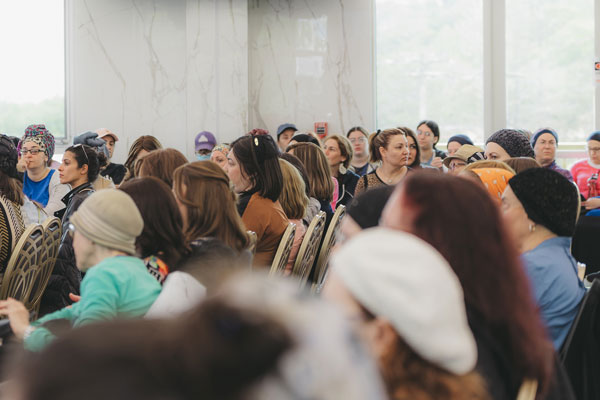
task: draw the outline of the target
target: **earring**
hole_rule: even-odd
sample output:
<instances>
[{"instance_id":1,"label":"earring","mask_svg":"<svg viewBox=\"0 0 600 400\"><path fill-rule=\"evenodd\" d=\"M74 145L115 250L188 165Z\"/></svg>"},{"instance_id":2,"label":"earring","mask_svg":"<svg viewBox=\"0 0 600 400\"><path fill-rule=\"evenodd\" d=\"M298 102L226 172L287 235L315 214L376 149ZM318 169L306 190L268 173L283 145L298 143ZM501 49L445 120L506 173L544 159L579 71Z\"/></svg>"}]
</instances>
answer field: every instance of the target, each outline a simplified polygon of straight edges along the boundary
<instances>
[{"instance_id":1,"label":"earring","mask_svg":"<svg viewBox=\"0 0 600 400\"><path fill-rule=\"evenodd\" d=\"M529 224L529 229L530 233L531 233L535 232L536 226L535 224Z\"/></svg>"}]
</instances>

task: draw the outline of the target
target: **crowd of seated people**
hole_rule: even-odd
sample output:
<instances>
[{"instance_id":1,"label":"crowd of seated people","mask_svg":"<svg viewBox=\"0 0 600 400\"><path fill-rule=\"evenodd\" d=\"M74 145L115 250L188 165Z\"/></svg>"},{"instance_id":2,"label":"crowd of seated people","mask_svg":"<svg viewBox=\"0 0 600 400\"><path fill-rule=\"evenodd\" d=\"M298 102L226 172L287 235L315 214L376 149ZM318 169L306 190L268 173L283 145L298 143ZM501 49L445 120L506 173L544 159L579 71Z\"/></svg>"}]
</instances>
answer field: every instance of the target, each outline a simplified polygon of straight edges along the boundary
<instances>
[{"instance_id":1,"label":"crowd of seated people","mask_svg":"<svg viewBox=\"0 0 600 400\"><path fill-rule=\"evenodd\" d=\"M72 398L190 399L194 398L261 399L480 399L509 400L575 399L574 391L558 355L565 347L587 293L570 245L580 215L600 212L600 131L587 137L588 158L565 170L556 163L559 133L548 127L533 132L505 128L490 135L481 148L463 133L448 138L447 154L437 148L442 134L438 123L427 119L411 127L401 126L371 132L358 125L343 133L320 137L288 123L280 125L275 136L257 128L227 143L219 143L217 135L203 130L194 139L195 159L190 162L180 150L164 147L157 138L145 134L133 141L123 165L112 160L118 136L106 127L85 132L63 151L61 164L53 160L56 145L52 134L42 123L28 126L19 140L0 134L0 288L17 243L27 226L58 217L62 230L57 259L38 307L30 310L26 297L0 299L0 314L11 329L0 345L0 396L22 400ZM309 294L295 281L293 267L312 221L323 211L326 229L336 230L337 241L328 258L325 285ZM269 274L289 224L297 225L283 274ZM345 216L333 226L334 212L345 207Z\"/></svg>"}]
</instances>

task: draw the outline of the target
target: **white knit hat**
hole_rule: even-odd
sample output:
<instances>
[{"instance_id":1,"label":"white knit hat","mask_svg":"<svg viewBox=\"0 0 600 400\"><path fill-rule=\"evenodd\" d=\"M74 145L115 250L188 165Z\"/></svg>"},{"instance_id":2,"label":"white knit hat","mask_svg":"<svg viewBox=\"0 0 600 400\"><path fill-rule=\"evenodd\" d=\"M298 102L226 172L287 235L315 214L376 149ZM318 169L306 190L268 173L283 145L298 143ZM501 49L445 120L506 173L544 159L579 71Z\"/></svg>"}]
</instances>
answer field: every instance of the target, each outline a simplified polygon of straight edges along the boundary
<instances>
[{"instance_id":1,"label":"white knit hat","mask_svg":"<svg viewBox=\"0 0 600 400\"><path fill-rule=\"evenodd\" d=\"M71 216L70 221L81 234L93 242L108 248L122 251L132 255L136 253L136 238L142 233L144 224L142 217L133 199L123 191L115 189L104 189L92 194L83 201L77 211Z\"/></svg>"},{"instance_id":2,"label":"white knit hat","mask_svg":"<svg viewBox=\"0 0 600 400\"><path fill-rule=\"evenodd\" d=\"M375 228L364 231L347 242L332 258L332 267L356 300L372 313L388 320L402 339L422 358L450 372L460 375L470 372L475 366L477 358L476 344L467 321L463 292L458 279L444 258L431 246L417 237L400 231L382 228Z\"/></svg>"}]
</instances>

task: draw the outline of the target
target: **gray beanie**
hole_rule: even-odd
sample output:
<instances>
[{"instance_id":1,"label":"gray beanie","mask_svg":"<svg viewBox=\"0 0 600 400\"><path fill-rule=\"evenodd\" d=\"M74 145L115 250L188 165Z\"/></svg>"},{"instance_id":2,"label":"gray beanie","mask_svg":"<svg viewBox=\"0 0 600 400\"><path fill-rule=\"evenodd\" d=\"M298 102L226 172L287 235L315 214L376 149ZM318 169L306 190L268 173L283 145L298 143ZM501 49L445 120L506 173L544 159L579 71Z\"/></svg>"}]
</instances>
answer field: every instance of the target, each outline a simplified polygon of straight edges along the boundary
<instances>
[{"instance_id":1,"label":"gray beanie","mask_svg":"<svg viewBox=\"0 0 600 400\"><path fill-rule=\"evenodd\" d=\"M504 149L508 153L510 157L525 157L536 158L531 144L528 138L522 133L517 130L511 129L503 129L496 132L486 140L486 145L490 142L494 142Z\"/></svg>"},{"instance_id":2,"label":"gray beanie","mask_svg":"<svg viewBox=\"0 0 600 400\"><path fill-rule=\"evenodd\" d=\"M108 248L122 251L132 255L136 253L135 239L142 233L144 223L141 215L132 198L124 192L116 189L104 189L94 193L84 200L76 212L71 216L70 221L75 227L75 229L88 239L97 244Z\"/></svg>"}]
</instances>

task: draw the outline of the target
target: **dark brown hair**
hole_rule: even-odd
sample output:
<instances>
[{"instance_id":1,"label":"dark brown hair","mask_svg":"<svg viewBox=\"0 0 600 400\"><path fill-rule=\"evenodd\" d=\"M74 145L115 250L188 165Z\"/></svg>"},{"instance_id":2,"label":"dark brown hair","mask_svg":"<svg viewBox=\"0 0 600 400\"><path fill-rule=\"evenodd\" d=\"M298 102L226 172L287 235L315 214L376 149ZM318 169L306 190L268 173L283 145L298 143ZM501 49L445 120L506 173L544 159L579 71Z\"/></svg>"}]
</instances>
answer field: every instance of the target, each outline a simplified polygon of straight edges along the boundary
<instances>
[{"instance_id":1,"label":"dark brown hair","mask_svg":"<svg viewBox=\"0 0 600 400\"><path fill-rule=\"evenodd\" d=\"M188 161L184 155L180 151L170 148L153 151L145 156L140 161L141 163L139 171L139 177L152 176L158 178L165 182L169 187L173 187L173 173L178 167L187 163Z\"/></svg>"},{"instance_id":2,"label":"dark brown hair","mask_svg":"<svg viewBox=\"0 0 600 400\"><path fill-rule=\"evenodd\" d=\"M38 353L26 354L24 362L17 368L15 380L21 391L24 400L62 399L69 400L80 399L95 400L108 399L151 400L216 399L239 400L245 399L249 390L272 372L276 372L281 358L294 348L294 340L286 327L267 314L256 310L241 309L219 299L209 299L180 318L166 320L123 320L99 323L70 331Z\"/></svg>"},{"instance_id":3,"label":"dark brown hair","mask_svg":"<svg viewBox=\"0 0 600 400\"><path fill-rule=\"evenodd\" d=\"M24 205L23 183L17 179L12 178L2 171L0 171L0 193L4 196L9 200L19 205Z\"/></svg>"},{"instance_id":4,"label":"dark brown hair","mask_svg":"<svg viewBox=\"0 0 600 400\"><path fill-rule=\"evenodd\" d=\"M231 149L240 165L241 173L251 181L254 189L263 197L269 199L274 202L278 201L282 188L282 176L278 159L278 149L273 139L270 135L258 134L254 136L248 135L239 138L232 143Z\"/></svg>"},{"instance_id":5,"label":"dark brown hair","mask_svg":"<svg viewBox=\"0 0 600 400\"><path fill-rule=\"evenodd\" d=\"M552 346L548 339L533 299L528 278L519 257L516 245L510 238L506 230L497 205L481 185L476 185L465 178L418 172L408 176L399 190L403 192L405 203L395 205L403 208L402 212L413 214L412 233L432 245L446 258L458 277L463 288L467 310L481 322L488 333L500 347L508 359L517 377L537 379L543 391L547 384L552 368ZM436 187L437 196L431 196L431 187ZM392 228L395 221L385 221Z\"/></svg>"},{"instance_id":6,"label":"dark brown hair","mask_svg":"<svg viewBox=\"0 0 600 400\"><path fill-rule=\"evenodd\" d=\"M93 183L97 178L101 168L105 166L107 161L106 156L102 153L96 152L92 147L85 145L76 145L68 147L65 151L72 153L77 163L78 168L80 168L84 165L88 165L87 179L89 183Z\"/></svg>"},{"instance_id":7,"label":"dark brown hair","mask_svg":"<svg viewBox=\"0 0 600 400\"><path fill-rule=\"evenodd\" d=\"M183 232L183 221L176 202L171 190L163 181L154 177L146 177L142 178L136 178L122 184L119 189L125 192L133 199L141 214L144 222L144 227L142 233L136 240L136 246L142 258L153 255L163 260L169 267L170 271L176 270L178 261L187 253Z\"/></svg>"},{"instance_id":8,"label":"dark brown hair","mask_svg":"<svg viewBox=\"0 0 600 400\"><path fill-rule=\"evenodd\" d=\"M179 202L186 206L187 216L185 223L185 236L188 243L197 239L209 237L215 237L237 251L241 251L247 248L250 242L243 223L235 205L236 200L235 195L231 189L228 176L217 164L210 161L196 161L177 168L174 173L174 178L173 190Z\"/></svg>"},{"instance_id":9,"label":"dark brown hair","mask_svg":"<svg viewBox=\"0 0 600 400\"><path fill-rule=\"evenodd\" d=\"M326 156L321 148L312 143L296 143L288 146L287 151L293 151L293 154L303 163L308 177L310 189L310 197L313 197L320 201L324 201L331 202L333 198L333 193L335 189L329 165Z\"/></svg>"},{"instance_id":10,"label":"dark brown hair","mask_svg":"<svg viewBox=\"0 0 600 400\"><path fill-rule=\"evenodd\" d=\"M411 165L408 165L408 167L413 168L420 168L420 166L421 160L420 162L421 154L421 149L414 131L407 127L401 127L397 128L400 129L404 131L406 136L412 138L417 151L416 154L415 159ZM410 146L412 145L408 142L409 150L410 152Z\"/></svg>"}]
</instances>

